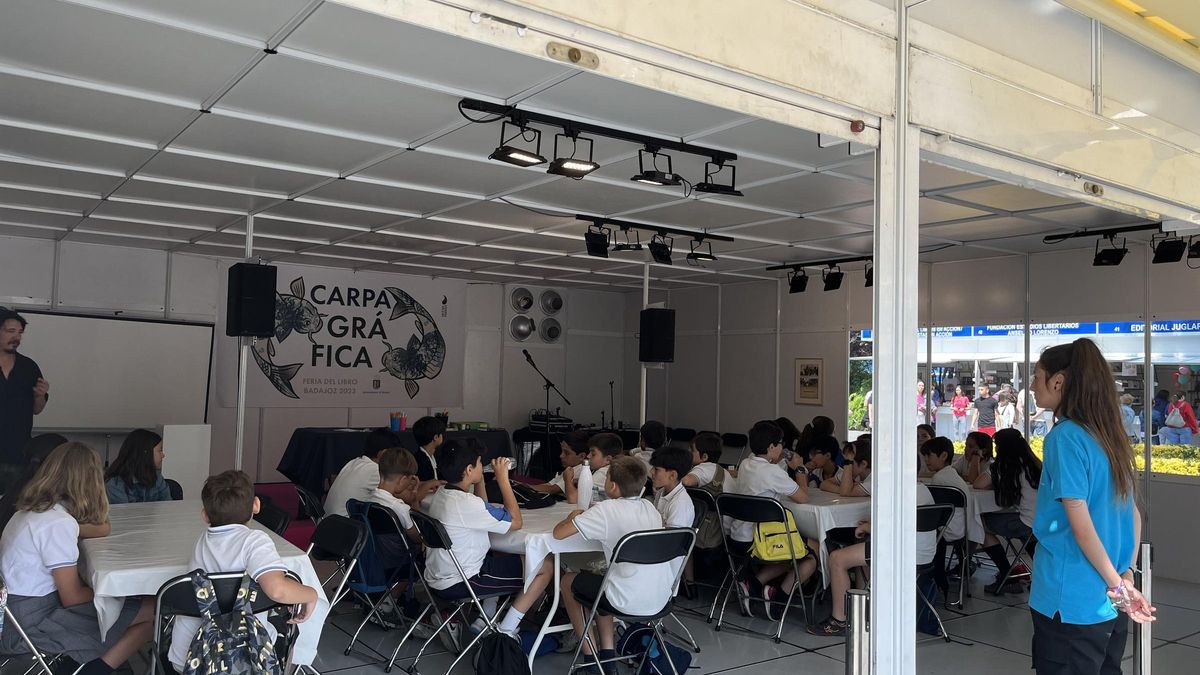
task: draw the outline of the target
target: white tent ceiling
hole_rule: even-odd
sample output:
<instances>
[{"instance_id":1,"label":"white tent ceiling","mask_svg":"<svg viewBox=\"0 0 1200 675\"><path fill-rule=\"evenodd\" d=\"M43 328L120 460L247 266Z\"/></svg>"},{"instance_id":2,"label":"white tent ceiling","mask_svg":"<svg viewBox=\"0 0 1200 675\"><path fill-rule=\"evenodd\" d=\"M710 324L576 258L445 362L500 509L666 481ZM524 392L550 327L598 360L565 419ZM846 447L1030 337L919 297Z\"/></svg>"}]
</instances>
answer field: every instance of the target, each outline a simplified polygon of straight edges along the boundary
<instances>
[{"instance_id":1,"label":"white tent ceiling","mask_svg":"<svg viewBox=\"0 0 1200 675\"><path fill-rule=\"evenodd\" d=\"M816 135L321 1L9 0L0 14L0 233L239 257L247 212L255 214L255 251L270 260L493 281L524 279L607 287L639 287L645 252L587 258L576 212L724 234L737 241L712 245L720 259L701 268L685 266L686 238L675 237L676 266L652 266L654 285L668 288L776 277L766 265L868 254L872 247L872 155L851 156L846 144L820 148ZM459 114L456 103L464 96L736 152L741 198L695 195L633 183L638 146L599 137L594 146L601 169L580 182L486 159L499 140L498 124L472 124ZM1045 233L1136 222L1131 217L923 163L921 213L923 260L942 261L1038 251ZM703 159L675 153L675 170L696 182L703 174ZM543 129L543 154L550 154L554 129ZM1091 247L1091 240L1075 240L1058 246Z\"/></svg>"}]
</instances>

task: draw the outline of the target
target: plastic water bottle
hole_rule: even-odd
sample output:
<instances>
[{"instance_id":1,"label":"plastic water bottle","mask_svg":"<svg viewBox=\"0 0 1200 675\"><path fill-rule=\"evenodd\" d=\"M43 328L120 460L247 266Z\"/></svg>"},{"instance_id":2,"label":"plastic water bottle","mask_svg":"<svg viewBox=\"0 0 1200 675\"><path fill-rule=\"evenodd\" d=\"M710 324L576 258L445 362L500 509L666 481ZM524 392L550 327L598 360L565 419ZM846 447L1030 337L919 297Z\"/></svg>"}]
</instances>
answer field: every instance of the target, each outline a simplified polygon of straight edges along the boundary
<instances>
[{"instance_id":1,"label":"plastic water bottle","mask_svg":"<svg viewBox=\"0 0 1200 675\"><path fill-rule=\"evenodd\" d=\"M583 464L575 468L578 474L577 485L577 494L576 509L585 510L589 508L592 499L593 479L592 472L588 461L584 460Z\"/></svg>"}]
</instances>

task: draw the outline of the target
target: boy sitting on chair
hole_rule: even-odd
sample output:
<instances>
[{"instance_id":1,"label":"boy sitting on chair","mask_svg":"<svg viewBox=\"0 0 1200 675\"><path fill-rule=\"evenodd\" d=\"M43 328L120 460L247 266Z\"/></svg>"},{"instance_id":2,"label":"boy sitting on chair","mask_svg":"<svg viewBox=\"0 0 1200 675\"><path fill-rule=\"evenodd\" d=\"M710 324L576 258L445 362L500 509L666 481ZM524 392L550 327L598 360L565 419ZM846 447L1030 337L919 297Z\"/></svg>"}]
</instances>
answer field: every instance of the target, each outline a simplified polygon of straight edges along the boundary
<instances>
[{"instance_id":1,"label":"boy sitting on chair","mask_svg":"<svg viewBox=\"0 0 1200 675\"><path fill-rule=\"evenodd\" d=\"M663 517L650 502L639 497L646 481L646 472L641 461L632 457L618 455L608 464L604 486L607 500L596 503L586 511L575 510L554 528L555 539L564 539L577 534L587 540L600 542L609 562L619 541L630 532L663 529ZM606 573L611 577L605 596L614 609L633 615L648 615L659 611L666 603L672 590L673 572L670 562L650 566L619 562ZM597 602L603 576L589 572L569 573L562 578L563 599L576 633L582 639L586 619L578 595ZM596 621L599 638L599 657L602 661L616 656L613 617L598 615ZM584 642L583 653L590 655L596 642L591 635ZM614 661L603 665L606 674L618 672Z\"/></svg>"},{"instance_id":2,"label":"boy sitting on chair","mask_svg":"<svg viewBox=\"0 0 1200 675\"><path fill-rule=\"evenodd\" d=\"M539 492L565 497L566 493L565 481L569 475L575 481L574 468L580 466L587 459L589 451L589 436L586 431L578 430L560 436L560 460L564 470L546 483L532 486L533 489Z\"/></svg>"}]
</instances>

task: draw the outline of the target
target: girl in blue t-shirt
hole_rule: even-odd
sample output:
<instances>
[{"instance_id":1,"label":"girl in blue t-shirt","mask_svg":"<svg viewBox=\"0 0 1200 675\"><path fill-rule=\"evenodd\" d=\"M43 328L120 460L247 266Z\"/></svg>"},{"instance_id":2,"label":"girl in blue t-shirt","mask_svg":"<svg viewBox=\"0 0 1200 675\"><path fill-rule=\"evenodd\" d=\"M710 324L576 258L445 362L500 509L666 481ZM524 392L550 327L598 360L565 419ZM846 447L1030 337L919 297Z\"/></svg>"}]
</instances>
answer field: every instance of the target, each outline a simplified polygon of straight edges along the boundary
<instances>
[{"instance_id":1,"label":"girl in blue t-shirt","mask_svg":"<svg viewBox=\"0 0 1200 675\"><path fill-rule=\"evenodd\" d=\"M1127 633L1127 622L1118 610L1139 623L1153 620L1154 609L1134 586L1133 571L1140 535L1141 517L1135 501L1133 452L1123 426L1119 402L1109 367L1096 345L1086 338L1049 348L1042 353L1030 383L1040 407L1053 410L1058 421L1044 442L1044 461L1033 528L1038 541L1030 601L1034 627L1033 665L1039 675L1096 675L1120 672Z\"/></svg>"}]
</instances>

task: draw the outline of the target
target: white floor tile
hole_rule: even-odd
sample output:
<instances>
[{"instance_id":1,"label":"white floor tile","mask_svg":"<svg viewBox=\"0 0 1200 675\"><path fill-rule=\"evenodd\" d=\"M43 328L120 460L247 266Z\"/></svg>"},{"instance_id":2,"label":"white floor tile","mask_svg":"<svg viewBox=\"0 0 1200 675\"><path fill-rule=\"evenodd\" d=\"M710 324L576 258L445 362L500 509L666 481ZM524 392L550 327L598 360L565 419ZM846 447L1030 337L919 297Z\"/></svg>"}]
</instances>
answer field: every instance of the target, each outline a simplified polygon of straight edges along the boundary
<instances>
[{"instance_id":1,"label":"white floor tile","mask_svg":"<svg viewBox=\"0 0 1200 675\"><path fill-rule=\"evenodd\" d=\"M964 638L969 641L982 643L1026 655L1031 654L1032 626L1029 610L1011 607L1002 607L994 611L956 619L946 622L946 629L953 636Z\"/></svg>"},{"instance_id":2,"label":"white floor tile","mask_svg":"<svg viewBox=\"0 0 1200 675\"><path fill-rule=\"evenodd\" d=\"M706 675L717 672L723 675L793 675L800 673L807 675L844 675L845 669L843 664L814 653L805 653L756 664L720 671L715 671L704 669L698 672Z\"/></svg>"}]
</instances>

